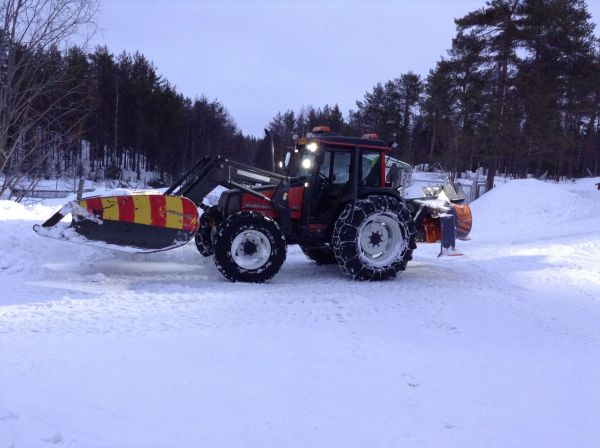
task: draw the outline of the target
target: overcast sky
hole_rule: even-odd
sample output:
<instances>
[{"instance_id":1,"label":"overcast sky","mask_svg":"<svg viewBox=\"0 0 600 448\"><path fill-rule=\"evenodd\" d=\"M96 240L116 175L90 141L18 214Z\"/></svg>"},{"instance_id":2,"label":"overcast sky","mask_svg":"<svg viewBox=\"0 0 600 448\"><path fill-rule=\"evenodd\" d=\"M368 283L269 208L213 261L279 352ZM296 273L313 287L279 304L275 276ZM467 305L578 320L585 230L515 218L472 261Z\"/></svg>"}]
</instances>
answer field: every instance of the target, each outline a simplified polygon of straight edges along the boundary
<instances>
[{"instance_id":1,"label":"overcast sky","mask_svg":"<svg viewBox=\"0 0 600 448\"><path fill-rule=\"evenodd\" d=\"M158 72L188 97L205 96L222 102L243 133L262 136L262 130L276 113L290 108L298 110L304 106L318 107L337 103L345 115L365 93L378 82L394 78L410 70L424 76L446 52L455 33L454 19L484 5L485 0L345 0L297 1L287 0L168 0L102 0L98 23L102 31L96 38L97 44L106 44L113 53L140 51L158 67ZM596 24L600 15L600 0L588 0L589 9Z\"/></svg>"}]
</instances>

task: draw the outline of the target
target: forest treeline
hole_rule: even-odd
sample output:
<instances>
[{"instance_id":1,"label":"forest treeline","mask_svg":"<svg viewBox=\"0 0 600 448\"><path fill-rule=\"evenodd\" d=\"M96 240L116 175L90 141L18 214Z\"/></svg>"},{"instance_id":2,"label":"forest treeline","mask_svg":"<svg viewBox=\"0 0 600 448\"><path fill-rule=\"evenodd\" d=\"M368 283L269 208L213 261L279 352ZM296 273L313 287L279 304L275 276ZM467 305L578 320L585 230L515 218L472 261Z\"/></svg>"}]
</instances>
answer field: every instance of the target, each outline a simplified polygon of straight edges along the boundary
<instances>
[{"instance_id":1,"label":"forest treeline","mask_svg":"<svg viewBox=\"0 0 600 448\"><path fill-rule=\"evenodd\" d=\"M222 155L236 158L249 163L254 163L262 142L253 137L245 136L238 130L221 102L203 97L192 100L179 93L169 82L158 75L156 67L141 53L112 55L106 47L100 47L90 54L74 46L63 55L53 49L35 56L48 64L59 68L63 81L53 96L50 91L39 98L39 109L54 108L52 114L61 116L60 120L29 130L30 134L43 133L43 139L26 138L14 154L12 168L48 177L78 174L83 139L90 163L88 176L118 178L123 170L140 172L153 171L163 174L175 175L191 165L203 155Z\"/></svg>"},{"instance_id":2,"label":"forest treeline","mask_svg":"<svg viewBox=\"0 0 600 448\"><path fill-rule=\"evenodd\" d=\"M582 176L600 173L600 47L584 0L494 0L456 21L457 33L446 56L424 77L410 71L376 85L356 102L356 107L345 115L337 104L280 112L265 126L272 131L279 160L285 148L293 145L293 135L303 135L315 125L328 125L334 131L354 136L374 132L387 141L398 143L394 155L413 164L440 163L453 173L483 167L492 175L497 171L518 176L547 172L555 176ZM85 140L93 173L116 177L122 169L159 172L161 176L176 176L204 155L220 155L270 169L270 140L242 134L221 102L203 97L190 100L158 74L157 68L141 53L114 55L104 46L89 53L75 46L63 53L55 46L25 45L11 41L11 34L0 27L0 174L23 173L49 177L75 172ZM26 107L11 112L11 97L27 96Z\"/></svg>"},{"instance_id":3,"label":"forest treeline","mask_svg":"<svg viewBox=\"0 0 600 448\"><path fill-rule=\"evenodd\" d=\"M584 0L495 0L457 20L457 32L447 56L441 59L425 78L411 72L378 84L365 94L345 120L336 106L307 111L288 111L277 114L271 125L289 146L293 134L308 128L315 123L329 124L335 131L357 134L375 131L385 140L399 143L396 155L412 164L440 162L448 171L457 172L482 167L489 170L490 179L496 171L522 177L528 174L577 177L600 173L600 54L593 23Z\"/></svg>"}]
</instances>

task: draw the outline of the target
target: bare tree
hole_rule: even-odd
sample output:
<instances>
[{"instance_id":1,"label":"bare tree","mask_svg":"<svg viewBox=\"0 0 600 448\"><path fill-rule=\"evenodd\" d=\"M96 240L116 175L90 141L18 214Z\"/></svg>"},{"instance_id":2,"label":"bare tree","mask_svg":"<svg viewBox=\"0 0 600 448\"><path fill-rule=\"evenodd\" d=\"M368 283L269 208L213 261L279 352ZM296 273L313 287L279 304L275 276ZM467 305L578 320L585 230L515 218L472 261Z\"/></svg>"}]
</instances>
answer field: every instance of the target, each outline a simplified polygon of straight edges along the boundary
<instances>
[{"instance_id":1,"label":"bare tree","mask_svg":"<svg viewBox=\"0 0 600 448\"><path fill-rule=\"evenodd\" d=\"M39 170L49 152L71 143L81 129L87 113L81 109L86 100L86 79L77 79L77 73L65 65L63 56L67 48L76 43L84 48L94 31L94 18L98 8L98 0L0 0L0 195L21 181L22 177Z\"/></svg>"}]
</instances>

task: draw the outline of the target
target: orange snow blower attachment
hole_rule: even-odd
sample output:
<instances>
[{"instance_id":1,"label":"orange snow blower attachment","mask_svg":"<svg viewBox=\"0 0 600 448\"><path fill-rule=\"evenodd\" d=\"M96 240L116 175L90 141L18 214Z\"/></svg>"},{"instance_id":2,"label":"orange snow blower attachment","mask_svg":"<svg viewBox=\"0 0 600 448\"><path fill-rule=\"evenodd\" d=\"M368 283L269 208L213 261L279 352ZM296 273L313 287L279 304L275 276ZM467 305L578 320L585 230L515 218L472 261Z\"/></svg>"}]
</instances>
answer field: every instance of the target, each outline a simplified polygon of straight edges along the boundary
<instances>
[{"instance_id":1,"label":"orange snow blower attachment","mask_svg":"<svg viewBox=\"0 0 600 448\"><path fill-rule=\"evenodd\" d=\"M415 198L410 200L416 209L415 221L422 240L429 243L441 242L440 256L445 255L457 256L463 254L455 248L456 239L466 240L472 228L472 216L470 208L463 193L458 191L456 186L449 180L446 184L436 187L426 187L423 191L425 196L421 198Z\"/></svg>"},{"instance_id":2,"label":"orange snow blower attachment","mask_svg":"<svg viewBox=\"0 0 600 448\"><path fill-rule=\"evenodd\" d=\"M465 204L452 204L454 211L456 219L456 237L459 239L467 239L468 236L472 228L472 216L470 208L468 204L464 203Z\"/></svg>"},{"instance_id":3,"label":"orange snow blower attachment","mask_svg":"<svg viewBox=\"0 0 600 448\"><path fill-rule=\"evenodd\" d=\"M136 193L119 196L93 197L68 203L43 224L34 226L34 230L42 236L132 252L152 252L165 250L184 245L195 236L199 229L198 209L191 200L181 196L165 195L158 193ZM56 226L69 212L72 216L71 226Z\"/></svg>"},{"instance_id":4,"label":"orange snow blower attachment","mask_svg":"<svg viewBox=\"0 0 600 448\"><path fill-rule=\"evenodd\" d=\"M426 217L423 221L423 225L425 236L425 242L429 243L433 243L437 242L441 240L441 231L440 218Z\"/></svg>"},{"instance_id":5,"label":"orange snow blower attachment","mask_svg":"<svg viewBox=\"0 0 600 448\"><path fill-rule=\"evenodd\" d=\"M452 204L452 208L455 216L455 234L457 239L467 240L472 228L472 217L470 208L468 204L464 203L465 204ZM440 217L427 217L423 220L423 224L425 236L425 242L430 243L439 242L442 238L442 229Z\"/></svg>"},{"instance_id":6,"label":"orange snow blower attachment","mask_svg":"<svg viewBox=\"0 0 600 448\"><path fill-rule=\"evenodd\" d=\"M472 227L472 218L471 211L467 203L462 204L452 204L452 208L454 216L455 239L467 240ZM422 224L424 232L424 241L428 243L435 243L443 240L442 222L439 216L428 216L423 219Z\"/></svg>"}]
</instances>

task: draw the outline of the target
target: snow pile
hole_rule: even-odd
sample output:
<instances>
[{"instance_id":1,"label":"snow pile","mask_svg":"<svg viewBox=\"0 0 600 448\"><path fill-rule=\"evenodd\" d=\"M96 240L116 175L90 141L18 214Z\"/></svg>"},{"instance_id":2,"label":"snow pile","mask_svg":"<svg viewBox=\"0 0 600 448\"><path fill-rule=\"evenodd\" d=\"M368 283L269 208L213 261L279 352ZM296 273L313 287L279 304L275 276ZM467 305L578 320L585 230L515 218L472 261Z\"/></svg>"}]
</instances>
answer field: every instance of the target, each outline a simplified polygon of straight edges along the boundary
<instances>
[{"instance_id":1,"label":"snow pile","mask_svg":"<svg viewBox=\"0 0 600 448\"><path fill-rule=\"evenodd\" d=\"M562 184L548 183L533 179L515 180L498 186L471 204L474 222L472 237L481 241L502 240L508 243L524 242L551 237L558 237L583 233L588 233L593 229L600 229L600 192L593 185L594 179L587 179L571 184Z\"/></svg>"},{"instance_id":2,"label":"snow pile","mask_svg":"<svg viewBox=\"0 0 600 448\"><path fill-rule=\"evenodd\" d=\"M40 204L36 204L32 206L28 206L8 200L0 200L0 221L4 221L25 220L29 221L36 220L42 220L44 221L52 215L56 209L56 207L51 207Z\"/></svg>"},{"instance_id":3,"label":"snow pile","mask_svg":"<svg viewBox=\"0 0 600 448\"><path fill-rule=\"evenodd\" d=\"M29 215L29 213L26 209L24 205L17 203L13 201L5 200L0 200L0 220L17 219L25 215Z\"/></svg>"}]
</instances>

